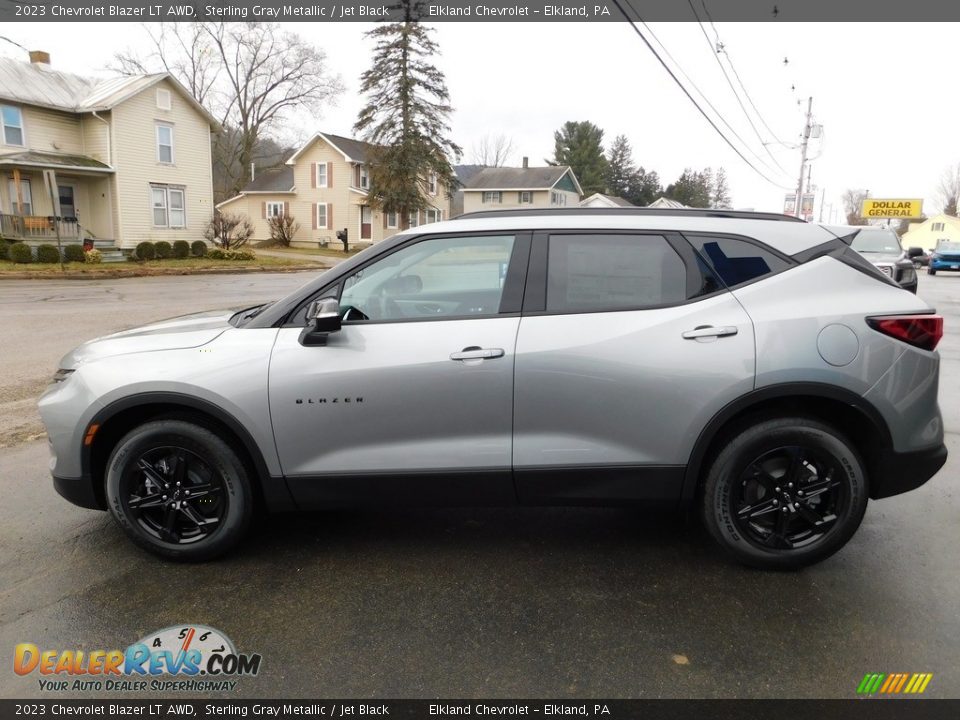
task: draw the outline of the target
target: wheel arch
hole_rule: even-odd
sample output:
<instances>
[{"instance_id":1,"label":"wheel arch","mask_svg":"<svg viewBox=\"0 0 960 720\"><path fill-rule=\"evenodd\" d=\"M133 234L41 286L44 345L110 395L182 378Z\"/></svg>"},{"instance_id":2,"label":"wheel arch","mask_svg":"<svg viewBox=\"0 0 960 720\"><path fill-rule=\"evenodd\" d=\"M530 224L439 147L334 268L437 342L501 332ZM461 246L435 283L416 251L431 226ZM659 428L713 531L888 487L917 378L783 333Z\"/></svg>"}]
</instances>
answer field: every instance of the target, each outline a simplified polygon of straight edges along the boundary
<instances>
[{"instance_id":1,"label":"wheel arch","mask_svg":"<svg viewBox=\"0 0 960 720\"><path fill-rule=\"evenodd\" d=\"M81 457L82 478L91 484L97 502L101 509L107 509L104 480L107 461L118 441L135 426L160 418L178 417L185 420L202 421L220 434L242 460L250 473L256 504L272 510L292 510L294 505L284 479L272 477L261 450L247 429L233 415L211 402L189 395L170 392L149 392L129 396L113 402L97 412L88 425L99 425L92 444L83 446Z\"/></svg>"},{"instance_id":2,"label":"wheel arch","mask_svg":"<svg viewBox=\"0 0 960 720\"><path fill-rule=\"evenodd\" d=\"M742 427L763 417L790 414L816 419L837 427L853 442L866 466L868 484L878 469L882 454L878 451L892 449L892 438L888 425L876 408L861 396L840 387L817 383L785 383L755 390L730 403L713 416L701 432L695 444L684 476L682 499L685 504L693 502L702 484L704 474L713 458L722 448L725 440Z\"/></svg>"}]
</instances>

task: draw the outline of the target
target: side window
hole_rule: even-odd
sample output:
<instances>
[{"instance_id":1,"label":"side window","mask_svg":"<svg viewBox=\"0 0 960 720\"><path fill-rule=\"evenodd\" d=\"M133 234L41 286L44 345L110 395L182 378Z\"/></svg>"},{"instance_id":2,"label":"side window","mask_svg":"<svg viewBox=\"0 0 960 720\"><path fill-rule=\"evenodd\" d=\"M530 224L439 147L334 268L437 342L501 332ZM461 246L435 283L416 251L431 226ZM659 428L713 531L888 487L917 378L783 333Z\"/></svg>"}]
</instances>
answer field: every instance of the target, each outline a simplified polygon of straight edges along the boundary
<instances>
[{"instance_id":1,"label":"side window","mask_svg":"<svg viewBox=\"0 0 960 720\"><path fill-rule=\"evenodd\" d=\"M339 304L345 320L384 321L452 317L492 316L498 314L505 280L515 238L510 235L430 239L405 247L349 276L345 280Z\"/></svg>"},{"instance_id":2,"label":"side window","mask_svg":"<svg viewBox=\"0 0 960 720\"><path fill-rule=\"evenodd\" d=\"M747 282L766 275L777 273L790 267L790 263L771 252L744 240L726 237L692 236L686 237L695 248L707 261L728 288Z\"/></svg>"},{"instance_id":3,"label":"side window","mask_svg":"<svg viewBox=\"0 0 960 720\"><path fill-rule=\"evenodd\" d=\"M682 302L703 293L702 283L690 283L688 277L701 277L699 272L689 273L683 259L662 235L552 235L549 240L546 307L547 312L568 312L607 311L637 309ZM688 285L696 285L688 292Z\"/></svg>"}]
</instances>

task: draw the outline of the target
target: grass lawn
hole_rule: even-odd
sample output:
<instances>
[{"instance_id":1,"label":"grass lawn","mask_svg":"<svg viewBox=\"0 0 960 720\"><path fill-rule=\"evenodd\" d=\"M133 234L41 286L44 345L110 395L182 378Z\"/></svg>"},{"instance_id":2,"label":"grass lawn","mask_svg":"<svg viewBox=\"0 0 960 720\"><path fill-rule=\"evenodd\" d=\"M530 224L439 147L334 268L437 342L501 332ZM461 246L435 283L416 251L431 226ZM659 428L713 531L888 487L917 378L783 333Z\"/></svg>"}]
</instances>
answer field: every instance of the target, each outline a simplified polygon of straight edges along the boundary
<instances>
[{"instance_id":1,"label":"grass lawn","mask_svg":"<svg viewBox=\"0 0 960 720\"><path fill-rule=\"evenodd\" d=\"M109 263L94 264L84 263L65 263L65 272L61 272L59 264L44 264L36 263L18 264L5 260L0 260L0 279L4 276L26 274L39 277L52 276L144 276L170 274L188 274L192 272L224 272L232 270L240 271L308 269L316 271L318 266L305 264L292 259L262 256L250 261L232 261L203 258L166 259L141 262Z\"/></svg>"}]
</instances>

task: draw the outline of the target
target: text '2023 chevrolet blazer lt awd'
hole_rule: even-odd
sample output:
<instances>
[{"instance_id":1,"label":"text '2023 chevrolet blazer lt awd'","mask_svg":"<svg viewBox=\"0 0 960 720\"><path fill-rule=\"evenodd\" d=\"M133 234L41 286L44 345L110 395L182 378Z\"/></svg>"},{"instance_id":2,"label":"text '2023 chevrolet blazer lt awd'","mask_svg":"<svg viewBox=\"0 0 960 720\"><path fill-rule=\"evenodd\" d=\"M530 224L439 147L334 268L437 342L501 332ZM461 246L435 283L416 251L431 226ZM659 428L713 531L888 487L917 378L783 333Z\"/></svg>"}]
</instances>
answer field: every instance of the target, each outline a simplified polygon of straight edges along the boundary
<instances>
[{"instance_id":1,"label":"text '2023 chevrolet blazer lt awd'","mask_svg":"<svg viewBox=\"0 0 960 720\"><path fill-rule=\"evenodd\" d=\"M39 404L49 437L57 492L78 505L108 510L135 543L165 558L207 560L237 545L257 508L275 511L365 505L638 505L673 510L693 505L717 544L742 563L768 568L800 568L839 550L857 530L869 502L916 488L932 477L947 459L937 395L942 318L851 249L843 230L774 215L713 211L576 210L483 212L404 231L356 255L282 300L241 311L201 313L89 341L66 355Z\"/></svg>"}]
</instances>

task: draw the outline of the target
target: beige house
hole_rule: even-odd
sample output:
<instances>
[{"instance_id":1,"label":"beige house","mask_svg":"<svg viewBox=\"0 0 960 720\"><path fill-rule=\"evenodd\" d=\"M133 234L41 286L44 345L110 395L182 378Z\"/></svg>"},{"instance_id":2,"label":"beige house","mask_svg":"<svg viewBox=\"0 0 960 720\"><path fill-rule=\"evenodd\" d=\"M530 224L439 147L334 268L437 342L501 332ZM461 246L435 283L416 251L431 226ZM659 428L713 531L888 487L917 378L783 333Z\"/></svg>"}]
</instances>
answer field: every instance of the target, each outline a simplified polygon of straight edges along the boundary
<instances>
[{"instance_id":1,"label":"beige house","mask_svg":"<svg viewBox=\"0 0 960 720\"><path fill-rule=\"evenodd\" d=\"M918 223L911 223L909 229L901 238L901 242L904 247L919 247L925 250L934 250L940 241L960 242L960 218L944 214L940 214Z\"/></svg>"},{"instance_id":2,"label":"beige house","mask_svg":"<svg viewBox=\"0 0 960 720\"><path fill-rule=\"evenodd\" d=\"M270 238L269 218L280 215L292 216L300 226L291 245L297 247L339 246L336 232L346 230L350 247L375 243L409 227L447 219L450 214L450 198L447 189L435 179L425 179L422 190L429 208L403 217L373 209L368 202L367 143L350 138L319 132L288 159L282 168L255 173L253 180L236 196L218 204L220 212L247 217L255 228L253 240L262 241Z\"/></svg>"},{"instance_id":3,"label":"beige house","mask_svg":"<svg viewBox=\"0 0 960 720\"><path fill-rule=\"evenodd\" d=\"M454 201L458 214L482 210L520 208L574 207L579 204L582 192L578 181L570 166L528 167L525 157L523 167L498 167L458 166L457 171L461 186Z\"/></svg>"},{"instance_id":4,"label":"beige house","mask_svg":"<svg viewBox=\"0 0 960 720\"><path fill-rule=\"evenodd\" d=\"M141 241L199 240L213 213L211 134L219 125L176 79L165 73L98 80L53 70L47 53L30 52L30 63L0 58L0 237L44 243L55 239L58 228L65 242L95 241L98 247L134 248ZM53 182L53 198L45 183L45 175Z\"/></svg>"}]
</instances>

